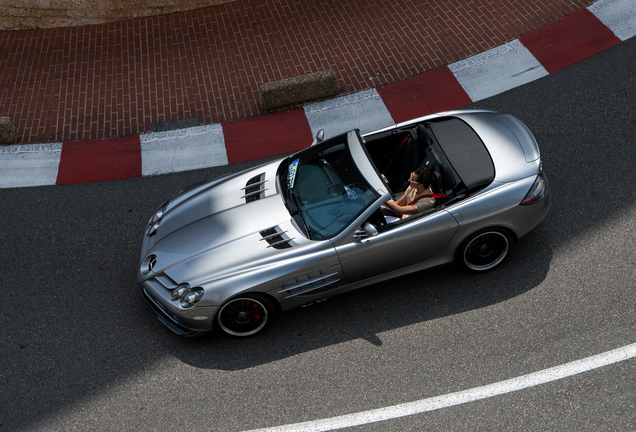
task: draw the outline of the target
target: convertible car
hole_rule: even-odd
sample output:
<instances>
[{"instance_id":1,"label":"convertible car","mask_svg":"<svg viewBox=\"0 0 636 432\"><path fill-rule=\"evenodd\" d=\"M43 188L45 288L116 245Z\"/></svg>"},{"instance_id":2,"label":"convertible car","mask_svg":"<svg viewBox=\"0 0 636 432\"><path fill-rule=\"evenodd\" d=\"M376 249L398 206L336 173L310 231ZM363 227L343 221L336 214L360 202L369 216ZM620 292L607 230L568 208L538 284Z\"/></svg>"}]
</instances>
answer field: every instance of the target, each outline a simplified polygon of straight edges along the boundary
<instances>
[{"instance_id":1,"label":"convertible car","mask_svg":"<svg viewBox=\"0 0 636 432\"><path fill-rule=\"evenodd\" d=\"M471 271L480 272L496 268L508 255L511 245L542 221L550 209L550 192L535 138L524 124L513 116L484 110L462 110L430 115L366 134L355 130L323 141L322 130L310 147L293 155L244 171L195 185L162 205L149 221L144 235L138 278L145 299L168 328L181 336L197 336L217 329L226 334L241 337L257 334L265 329L276 314L380 281L454 261ZM433 174L434 207L416 215L390 222L381 212L382 204L405 191L411 173L418 167L427 167Z\"/></svg>"}]
</instances>

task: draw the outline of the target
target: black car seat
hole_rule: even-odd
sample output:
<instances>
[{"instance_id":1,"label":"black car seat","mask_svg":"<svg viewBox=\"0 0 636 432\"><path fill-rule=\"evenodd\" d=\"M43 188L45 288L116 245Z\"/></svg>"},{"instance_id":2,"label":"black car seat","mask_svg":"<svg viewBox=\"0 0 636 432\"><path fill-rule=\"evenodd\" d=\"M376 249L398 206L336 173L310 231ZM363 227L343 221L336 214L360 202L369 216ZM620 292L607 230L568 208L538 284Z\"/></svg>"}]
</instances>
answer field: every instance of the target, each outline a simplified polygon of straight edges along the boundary
<instances>
[{"instance_id":1,"label":"black car seat","mask_svg":"<svg viewBox=\"0 0 636 432\"><path fill-rule=\"evenodd\" d=\"M421 123L417 126L417 132L418 136L422 142L422 144L426 146L434 144L433 143L433 139L431 133L425 125Z\"/></svg>"},{"instance_id":2,"label":"black car seat","mask_svg":"<svg viewBox=\"0 0 636 432\"><path fill-rule=\"evenodd\" d=\"M414 129L408 132L399 146L395 155L389 164L383 172L386 176L389 182L391 189L396 192L404 190L408 185L408 179L410 175L417 167L422 159L422 149L417 134Z\"/></svg>"},{"instance_id":3,"label":"black car seat","mask_svg":"<svg viewBox=\"0 0 636 432\"><path fill-rule=\"evenodd\" d=\"M437 161L432 151L427 151L429 147L433 144L433 139L430 131L421 123L417 128L417 133L420 143L422 150L422 158L421 162L419 166L433 170L437 162Z\"/></svg>"},{"instance_id":4,"label":"black car seat","mask_svg":"<svg viewBox=\"0 0 636 432\"><path fill-rule=\"evenodd\" d=\"M437 206L443 204L445 201L445 196L444 190L442 177L438 170L432 170L433 177L433 181L431 187L434 194L440 194L444 195L444 196L435 199L435 205Z\"/></svg>"},{"instance_id":5,"label":"black car seat","mask_svg":"<svg viewBox=\"0 0 636 432\"><path fill-rule=\"evenodd\" d=\"M443 189L442 192L446 195L446 199L452 198L454 194L455 180L453 176L450 171L445 169L445 168L442 164L438 164L437 169L441 177Z\"/></svg>"},{"instance_id":6,"label":"black car seat","mask_svg":"<svg viewBox=\"0 0 636 432\"><path fill-rule=\"evenodd\" d=\"M404 146L404 151L400 158L401 168L402 175L408 178L413 170L418 166L422 158L421 147L417 135L414 130L411 130Z\"/></svg>"}]
</instances>

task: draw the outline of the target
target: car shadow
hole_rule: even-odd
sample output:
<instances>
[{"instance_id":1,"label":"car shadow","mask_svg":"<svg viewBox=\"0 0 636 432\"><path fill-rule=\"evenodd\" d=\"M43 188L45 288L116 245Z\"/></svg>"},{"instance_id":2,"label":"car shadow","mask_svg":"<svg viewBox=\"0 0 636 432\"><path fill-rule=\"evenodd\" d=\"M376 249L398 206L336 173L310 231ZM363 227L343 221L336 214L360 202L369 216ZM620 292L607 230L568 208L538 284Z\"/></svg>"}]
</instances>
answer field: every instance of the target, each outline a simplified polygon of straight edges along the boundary
<instances>
[{"instance_id":1,"label":"car shadow","mask_svg":"<svg viewBox=\"0 0 636 432\"><path fill-rule=\"evenodd\" d=\"M472 273L452 264L416 273L338 296L306 308L298 308L280 316L268 330L256 336L238 339L216 334L196 340L182 340L167 333L166 347L173 356L185 363L198 368L228 370L240 370L269 363L324 347L361 338L376 346L382 346L382 333L396 329L478 309L502 302L529 291L543 282L549 270L552 256L548 230L538 229L525 236L521 243L516 244L509 258L498 268L482 274Z\"/></svg>"}]
</instances>

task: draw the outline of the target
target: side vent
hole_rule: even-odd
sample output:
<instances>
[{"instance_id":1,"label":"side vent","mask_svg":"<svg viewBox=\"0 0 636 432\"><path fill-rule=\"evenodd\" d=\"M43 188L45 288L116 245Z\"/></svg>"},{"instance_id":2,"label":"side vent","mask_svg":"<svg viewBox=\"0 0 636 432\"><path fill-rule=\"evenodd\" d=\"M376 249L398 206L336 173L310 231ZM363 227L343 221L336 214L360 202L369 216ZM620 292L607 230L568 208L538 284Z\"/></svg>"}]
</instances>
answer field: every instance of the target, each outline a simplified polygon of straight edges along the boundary
<instances>
[{"instance_id":1,"label":"side vent","mask_svg":"<svg viewBox=\"0 0 636 432\"><path fill-rule=\"evenodd\" d=\"M276 249L284 249L292 247L290 243L293 239L286 235L287 231L283 231L278 227L273 227L259 232L263 238L259 240L265 240L269 244L267 247L272 247Z\"/></svg>"},{"instance_id":2,"label":"side vent","mask_svg":"<svg viewBox=\"0 0 636 432\"><path fill-rule=\"evenodd\" d=\"M252 178L247 182L245 187L240 190L245 194L241 197L244 198L247 203L258 200L264 197L264 192L268 189L264 187L266 182L264 173L263 173Z\"/></svg>"},{"instance_id":3,"label":"side vent","mask_svg":"<svg viewBox=\"0 0 636 432\"><path fill-rule=\"evenodd\" d=\"M309 274L304 277L298 278L290 284L286 284L277 292L280 294L284 293L286 299L297 296L311 296L323 294L339 286L338 283L340 280L337 272L329 273L324 273L320 271L316 274Z\"/></svg>"}]
</instances>

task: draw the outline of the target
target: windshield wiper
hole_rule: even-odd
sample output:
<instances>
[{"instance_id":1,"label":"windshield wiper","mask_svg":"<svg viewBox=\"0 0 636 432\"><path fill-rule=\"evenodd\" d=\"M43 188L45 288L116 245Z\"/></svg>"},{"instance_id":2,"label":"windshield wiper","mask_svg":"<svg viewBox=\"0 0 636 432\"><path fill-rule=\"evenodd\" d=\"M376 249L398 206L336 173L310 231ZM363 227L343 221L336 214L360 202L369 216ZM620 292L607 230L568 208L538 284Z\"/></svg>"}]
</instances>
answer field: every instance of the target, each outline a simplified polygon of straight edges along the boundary
<instances>
[{"instance_id":1,"label":"windshield wiper","mask_svg":"<svg viewBox=\"0 0 636 432\"><path fill-rule=\"evenodd\" d=\"M304 234L310 239L309 228L305 221L302 210L296 201L296 197L292 194L292 190L288 188L285 195L285 203L293 219L296 221L300 228L304 229Z\"/></svg>"},{"instance_id":2,"label":"windshield wiper","mask_svg":"<svg viewBox=\"0 0 636 432\"><path fill-rule=\"evenodd\" d=\"M295 198L292 194L291 189L288 188L286 191L285 198L285 202L288 209L291 215L294 216L300 213L300 210Z\"/></svg>"},{"instance_id":3,"label":"windshield wiper","mask_svg":"<svg viewBox=\"0 0 636 432\"><path fill-rule=\"evenodd\" d=\"M309 228L305 220L302 210L298 206L297 208L297 212L291 216L297 221L297 224L299 220L300 221L299 225L304 229L306 237L310 239L311 239L310 232Z\"/></svg>"},{"instance_id":4,"label":"windshield wiper","mask_svg":"<svg viewBox=\"0 0 636 432\"><path fill-rule=\"evenodd\" d=\"M292 218L296 221L300 228L304 229L304 234L310 239L310 234L309 228L306 223L304 217L302 210L298 204L291 188L287 188L285 192L285 203Z\"/></svg>"}]
</instances>

